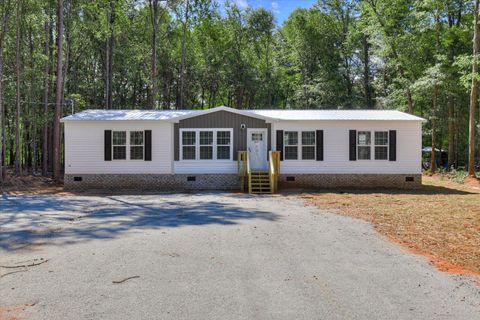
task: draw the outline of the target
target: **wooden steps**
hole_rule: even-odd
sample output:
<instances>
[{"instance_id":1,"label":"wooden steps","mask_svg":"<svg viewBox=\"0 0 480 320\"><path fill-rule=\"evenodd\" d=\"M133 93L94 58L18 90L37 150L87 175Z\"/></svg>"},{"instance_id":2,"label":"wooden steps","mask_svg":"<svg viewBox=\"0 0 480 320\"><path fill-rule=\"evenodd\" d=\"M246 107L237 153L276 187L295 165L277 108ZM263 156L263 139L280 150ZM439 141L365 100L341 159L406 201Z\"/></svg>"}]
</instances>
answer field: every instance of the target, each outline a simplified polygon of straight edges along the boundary
<instances>
[{"instance_id":1,"label":"wooden steps","mask_svg":"<svg viewBox=\"0 0 480 320\"><path fill-rule=\"evenodd\" d=\"M253 171L249 174L251 174L251 189L250 189L252 194L263 194L272 193L270 182L270 176L268 171Z\"/></svg>"}]
</instances>

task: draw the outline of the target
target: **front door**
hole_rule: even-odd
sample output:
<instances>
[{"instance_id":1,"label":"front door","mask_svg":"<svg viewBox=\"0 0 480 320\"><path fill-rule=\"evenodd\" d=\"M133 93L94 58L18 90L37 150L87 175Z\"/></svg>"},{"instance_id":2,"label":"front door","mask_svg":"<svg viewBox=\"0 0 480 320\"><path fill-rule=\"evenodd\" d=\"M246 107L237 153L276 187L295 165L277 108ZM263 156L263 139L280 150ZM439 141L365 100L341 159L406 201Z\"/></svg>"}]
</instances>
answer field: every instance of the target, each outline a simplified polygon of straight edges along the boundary
<instances>
[{"instance_id":1,"label":"front door","mask_svg":"<svg viewBox=\"0 0 480 320\"><path fill-rule=\"evenodd\" d=\"M268 166L267 159L267 143L268 139L267 134L267 129L247 129L247 149L249 152L250 158L249 156L251 170L267 170Z\"/></svg>"}]
</instances>

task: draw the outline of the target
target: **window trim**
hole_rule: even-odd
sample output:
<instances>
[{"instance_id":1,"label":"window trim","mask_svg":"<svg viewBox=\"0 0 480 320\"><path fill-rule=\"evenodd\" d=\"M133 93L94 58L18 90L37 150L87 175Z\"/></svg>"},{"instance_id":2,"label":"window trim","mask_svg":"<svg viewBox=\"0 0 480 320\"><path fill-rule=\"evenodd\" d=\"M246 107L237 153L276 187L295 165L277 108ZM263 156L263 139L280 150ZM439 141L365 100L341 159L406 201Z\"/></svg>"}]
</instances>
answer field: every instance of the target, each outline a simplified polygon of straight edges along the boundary
<instances>
[{"instance_id":1,"label":"window trim","mask_svg":"<svg viewBox=\"0 0 480 320\"><path fill-rule=\"evenodd\" d=\"M372 160L372 131L370 130L357 130L356 141L356 152L357 160L362 161L368 161ZM362 133L364 132L369 133L370 139L369 144L361 145L359 143L359 135L362 131ZM369 158L367 159L363 159L360 157L359 148L361 147L368 147L370 150Z\"/></svg>"},{"instance_id":2,"label":"window trim","mask_svg":"<svg viewBox=\"0 0 480 320\"><path fill-rule=\"evenodd\" d=\"M126 134L130 132L126 130L113 130L112 128L111 141L111 147L112 157L112 161L127 161L129 158L129 134ZM114 133L116 132L125 132L125 143L124 145L114 144ZM114 147L125 147L125 158L123 159L117 159L115 158Z\"/></svg>"},{"instance_id":3,"label":"window trim","mask_svg":"<svg viewBox=\"0 0 480 320\"><path fill-rule=\"evenodd\" d=\"M374 159L372 160L381 161L389 161L389 147L390 141L389 130L375 130L373 136L373 157ZM385 145L378 145L376 144L375 135L377 132L381 132L386 133L387 139L387 141ZM378 147L386 147L386 158L384 159L377 159L376 157L375 148Z\"/></svg>"},{"instance_id":4,"label":"window trim","mask_svg":"<svg viewBox=\"0 0 480 320\"><path fill-rule=\"evenodd\" d=\"M134 161L144 161L145 155L145 130L130 130L128 136L128 151L129 149L128 159ZM141 132L142 134L142 144L140 145L133 145L131 139L131 133L133 132ZM142 158L140 159L132 159L131 154L132 156L131 147L142 147Z\"/></svg>"},{"instance_id":5,"label":"window trim","mask_svg":"<svg viewBox=\"0 0 480 320\"><path fill-rule=\"evenodd\" d=\"M283 149L282 151L284 155L283 160L284 161L316 161L317 143L316 130L285 130L284 128L283 135ZM311 159L303 159L303 132L312 132L314 136L314 144L312 145L304 145L307 147L314 147L314 157ZM296 132L297 134L297 144L295 145L287 145L285 139L286 133L288 133L289 132ZM297 158L295 159L288 159L284 156L286 155L285 151L285 147L293 147L296 146L297 148Z\"/></svg>"},{"instance_id":6,"label":"window trim","mask_svg":"<svg viewBox=\"0 0 480 320\"><path fill-rule=\"evenodd\" d=\"M388 129L379 129L375 130L369 129L357 129L356 132L357 132L356 137L356 152L357 160L362 161L389 161L390 138ZM359 145L358 142L358 136L360 132L369 132L370 134L370 144L368 145ZM383 132L387 134L387 141L386 145L377 145L375 139L375 133L377 133L378 132ZM387 149L387 155L386 159L376 159L375 152L375 148L377 147L386 147ZM359 147L369 147L370 149L370 158L368 159L361 159L359 156Z\"/></svg>"},{"instance_id":7,"label":"window trim","mask_svg":"<svg viewBox=\"0 0 480 320\"><path fill-rule=\"evenodd\" d=\"M181 128L179 131L178 148L179 146L179 161L184 162L196 162L201 161L210 162L233 161L233 128ZM213 159L200 159L200 132L213 132L213 141L212 145L213 151ZM183 132L195 132L195 145L185 145L188 146L195 146L195 159L183 159ZM217 159L217 146L228 146L230 150L229 159ZM226 131L230 132L230 139L229 144L218 144L217 137L217 133L220 131ZM201 146L207 146L206 144Z\"/></svg>"}]
</instances>

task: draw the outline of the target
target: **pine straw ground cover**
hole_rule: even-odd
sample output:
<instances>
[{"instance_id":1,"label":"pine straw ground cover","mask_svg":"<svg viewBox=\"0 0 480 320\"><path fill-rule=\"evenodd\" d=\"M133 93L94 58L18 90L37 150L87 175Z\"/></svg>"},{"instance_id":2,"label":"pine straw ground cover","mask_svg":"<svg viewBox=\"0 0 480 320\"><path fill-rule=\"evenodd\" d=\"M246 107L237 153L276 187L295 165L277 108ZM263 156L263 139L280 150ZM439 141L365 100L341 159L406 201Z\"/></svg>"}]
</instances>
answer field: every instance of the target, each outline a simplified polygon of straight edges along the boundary
<instances>
[{"instance_id":1,"label":"pine straw ground cover","mask_svg":"<svg viewBox=\"0 0 480 320\"><path fill-rule=\"evenodd\" d=\"M392 240L406 247L412 252L428 257L433 264L443 271L480 276L480 188L453 182L441 176L424 176L422 189L416 190L339 190L335 192L328 191L303 195L313 204L323 209L333 209L340 214L370 221L378 231Z\"/></svg>"}]
</instances>

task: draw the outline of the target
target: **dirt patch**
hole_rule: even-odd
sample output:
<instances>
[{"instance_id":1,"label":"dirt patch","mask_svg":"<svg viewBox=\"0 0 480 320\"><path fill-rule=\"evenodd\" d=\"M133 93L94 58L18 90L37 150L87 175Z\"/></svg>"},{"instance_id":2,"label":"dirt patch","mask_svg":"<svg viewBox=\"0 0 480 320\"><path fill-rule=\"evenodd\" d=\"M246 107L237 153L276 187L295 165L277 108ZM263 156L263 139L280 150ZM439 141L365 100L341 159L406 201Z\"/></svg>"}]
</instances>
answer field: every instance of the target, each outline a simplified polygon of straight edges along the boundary
<instances>
[{"instance_id":1,"label":"dirt patch","mask_svg":"<svg viewBox=\"0 0 480 320\"><path fill-rule=\"evenodd\" d=\"M56 194L61 195L68 194L63 191L63 183L54 180L48 177L28 175L16 176L9 174L4 184L0 188L1 193L12 195L27 195L50 194Z\"/></svg>"},{"instance_id":2,"label":"dirt patch","mask_svg":"<svg viewBox=\"0 0 480 320\"><path fill-rule=\"evenodd\" d=\"M475 177L471 177L467 176L464 180L464 184L471 187L480 189L480 179Z\"/></svg>"},{"instance_id":3,"label":"dirt patch","mask_svg":"<svg viewBox=\"0 0 480 320\"><path fill-rule=\"evenodd\" d=\"M21 319L20 316L27 308L32 307L37 303L32 303L30 304L25 304L9 306L4 307L0 306L0 320L17 320Z\"/></svg>"},{"instance_id":4,"label":"dirt patch","mask_svg":"<svg viewBox=\"0 0 480 320\"><path fill-rule=\"evenodd\" d=\"M326 192L304 195L313 204L325 209L335 209L340 214L363 219L372 223L378 231L394 241L404 246L414 253L424 255L436 266L441 270L459 274L475 275L480 276L480 189L466 184L459 184L437 176L423 176L423 185L421 189L404 191L400 190L375 190L371 191L357 190L344 190L336 192Z\"/></svg>"}]
</instances>

